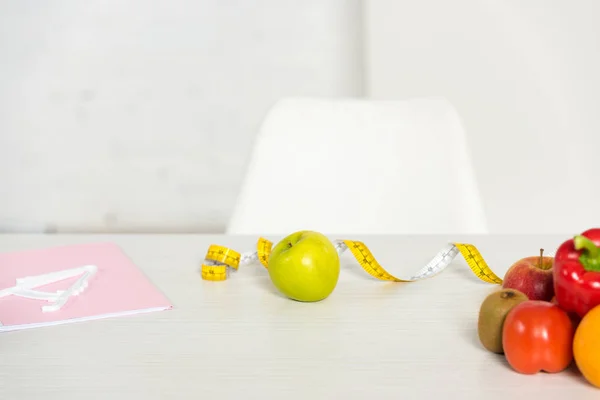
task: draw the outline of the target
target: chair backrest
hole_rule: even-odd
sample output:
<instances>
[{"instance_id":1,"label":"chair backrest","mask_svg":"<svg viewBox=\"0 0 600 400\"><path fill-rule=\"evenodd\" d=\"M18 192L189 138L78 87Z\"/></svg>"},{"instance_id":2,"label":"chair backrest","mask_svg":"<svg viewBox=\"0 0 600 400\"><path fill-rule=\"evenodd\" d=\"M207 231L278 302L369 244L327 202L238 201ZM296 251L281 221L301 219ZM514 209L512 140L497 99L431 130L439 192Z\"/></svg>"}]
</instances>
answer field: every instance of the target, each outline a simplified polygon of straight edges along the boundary
<instances>
[{"instance_id":1,"label":"chair backrest","mask_svg":"<svg viewBox=\"0 0 600 400\"><path fill-rule=\"evenodd\" d=\"M227 229L229 234L272 234L281 235L304 229L316 230L326 234L487 233L487 227L482 203L470 161L465 134L456 111L445 99L430 98L401 101L374 101L359 99L328 99L288 98L280 101L271 108L260 128L241 189Z\"/></svg>"}]
</instances>

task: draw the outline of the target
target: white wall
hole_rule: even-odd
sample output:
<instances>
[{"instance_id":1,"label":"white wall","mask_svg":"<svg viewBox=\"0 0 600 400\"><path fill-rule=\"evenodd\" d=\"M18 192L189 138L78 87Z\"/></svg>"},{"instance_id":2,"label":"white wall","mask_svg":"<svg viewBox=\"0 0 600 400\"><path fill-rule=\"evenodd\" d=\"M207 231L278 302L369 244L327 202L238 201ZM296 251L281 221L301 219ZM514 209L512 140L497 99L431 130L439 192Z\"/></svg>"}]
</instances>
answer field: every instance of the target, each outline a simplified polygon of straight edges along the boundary
<instances>
[{"instance_id":1,"label":"white wall","mask_svg":"<svg viewBox=\"0 0 600 400\"><path fill-rule=\"evenodd\" d=\"M50 2L11 0L0 2L0 230L195 230L221 230L229 217L257 126L270 105L282 96L357 96L362 94L362 46L359 0L252 1L194 0L159 1L143 0L57 0Z\"/></svg>"},{"instance_id":2,"label":"white wall","mask_svg":"<svg viewBox=\"0 0 600 400\"><path fill-rule=\"evenodd\" d=\"M467 130L487 211L491 232L575 232L600 224L600 188L597 177L598 153L600 149L600 45L600 28L597 22L600 15L600 4L597 0L555 1L543 0L453 0L421 0L417 1L367 0L365 6L367 94L378 99L400 99L418 96L443 95L455 105Z\"/></svg>"},{"instance_id":3,"label":"white wall","mask_svg":"<svg viewBox=\"0 0 600 400\"><path fill-rule=\"evenodd\" d=\"M468 134L492 232L575 232L600 222L597 205L600 189L595 183L596 152L600 147L600 73L600 30L596 22L600 7L596 0L561 1L557 0L429 0L411 1L377 0L284 0L172 0L57 0L50 2L7 0L0 2L0 230L185 230L206 231L223 229L234 204L256 129L270 105L283 96L359 96L365 93L374 98L447 97L459 111Z\"/></svg>"}]
</instances>

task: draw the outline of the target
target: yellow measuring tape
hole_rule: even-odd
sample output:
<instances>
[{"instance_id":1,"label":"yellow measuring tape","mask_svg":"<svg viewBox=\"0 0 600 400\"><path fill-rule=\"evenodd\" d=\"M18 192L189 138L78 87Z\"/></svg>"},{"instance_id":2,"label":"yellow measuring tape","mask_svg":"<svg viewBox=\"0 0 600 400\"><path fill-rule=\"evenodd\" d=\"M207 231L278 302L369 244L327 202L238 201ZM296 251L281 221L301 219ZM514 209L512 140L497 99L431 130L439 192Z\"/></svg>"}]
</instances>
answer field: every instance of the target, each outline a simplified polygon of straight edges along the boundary
<instances>
[{"instance_id":1,"label":"yellow measuring tape","mask_svg":"<svg viewBox=\"0 0 600 400\"><path fill-rule=\"evenodd\" d=\"M371 251L363 242L348 240L338 240L333 242L339 254L349 250L355 259L365 272L377 279L384 281L403 282L413 282L431 277L439 273L449 266L452 261L460 254L464 259L471 270L480 280L493 284L502 284L502 279L495 274L484 259L479 250L473 244L457 243L450 243L437 253L435 257L415 274L405 278L399 278L387 272L376 259ZM258 261L267 269L273 244L270 240L260 237L257 243L255 251L243 254L227 247L216 245L211 245L208 250L204 261L201 266L201 273L202 279L210 281L221 281L226 280L230 272L238 270L240 266Z\"/></svg>"}]
</instances>

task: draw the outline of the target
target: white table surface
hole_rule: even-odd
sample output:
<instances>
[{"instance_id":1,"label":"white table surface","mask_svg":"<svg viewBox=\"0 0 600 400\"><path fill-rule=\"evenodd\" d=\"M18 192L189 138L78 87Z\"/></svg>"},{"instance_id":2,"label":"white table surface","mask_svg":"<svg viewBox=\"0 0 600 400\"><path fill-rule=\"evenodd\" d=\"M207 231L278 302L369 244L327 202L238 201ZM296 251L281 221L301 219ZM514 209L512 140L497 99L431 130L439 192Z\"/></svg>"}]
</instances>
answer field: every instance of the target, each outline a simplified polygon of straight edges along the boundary
<instances>
[{"instance_id":1,"label":"white table surface","mask_svg":"<svg viewBox=\"0 0 600 400\"><path fill-rule=\"evenodd\" d=\"M243 252L254 249L255 236L157 235L0 235L0 252L68 244L110 240L118 244L173 302L174 310L141 315L49 327L0 334L0 400L40 399L248 399L413 399L420 398L503 399L599 399L600 391L590 387L574 369L558 374L521 375L511 370L502 356L489 353L478 343L476 327L480 301L499 286L481 282L471 273L463 259L457 257L452 266L435 278L415 283L389 283L374 280L361 269L348 252L343 255L339 285L329 298L319 303L299 303L281 297L272 286L266 270L260 265L245 267L225 282L208 282L200 280L199 264L211 242L228 246ZM467 241L476 245L500 277L517 258L538 254L540 246L552 252L567 236L371 236L347 235L342 238L363 240L390 273L408 276L423 266L447 241Z\"/></svg>"}]
</instances>

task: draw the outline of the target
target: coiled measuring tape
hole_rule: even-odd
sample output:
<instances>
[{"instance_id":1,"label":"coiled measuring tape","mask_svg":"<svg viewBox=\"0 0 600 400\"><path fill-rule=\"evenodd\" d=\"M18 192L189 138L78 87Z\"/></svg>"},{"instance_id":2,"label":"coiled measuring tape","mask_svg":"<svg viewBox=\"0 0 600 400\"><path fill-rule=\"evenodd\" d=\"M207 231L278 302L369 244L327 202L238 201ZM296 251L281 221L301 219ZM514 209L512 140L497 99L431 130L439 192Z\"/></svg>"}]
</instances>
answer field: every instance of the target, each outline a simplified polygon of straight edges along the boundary
<instances>
[{"instance_id":1,"label":"coiled measuring tape","mask_svg":"<svg viewBox=\"0 0 600 400\"><path fill-rule=\"evenodd\" d=\"M333 243L339 255L349 250L363 270L378 280L398 282L413 282L429 278L438 274L448 267L459 254L463 257L472 272L482 281L493 284L502 284L503 280L495 274L484 259L479 250L473 244L457 243L450 243L443 248L423 267L414 275L404 278L399 278L387 272L376 259L371 251L363 242L348 240L337 240ZM210 245L201 268L202 279L210 281L224 281L241 266L251 264L258 261L267 269L273 244L270 240L260 237L257 243L255 251L242 254L230 248L218 245ZM553 257L552 253L543 255L545 257Z\"/></svg>"}]
</instances>

